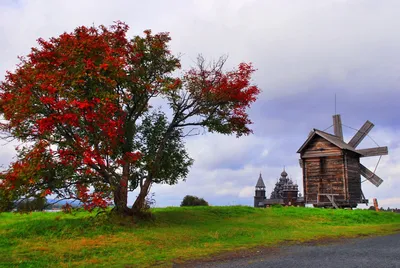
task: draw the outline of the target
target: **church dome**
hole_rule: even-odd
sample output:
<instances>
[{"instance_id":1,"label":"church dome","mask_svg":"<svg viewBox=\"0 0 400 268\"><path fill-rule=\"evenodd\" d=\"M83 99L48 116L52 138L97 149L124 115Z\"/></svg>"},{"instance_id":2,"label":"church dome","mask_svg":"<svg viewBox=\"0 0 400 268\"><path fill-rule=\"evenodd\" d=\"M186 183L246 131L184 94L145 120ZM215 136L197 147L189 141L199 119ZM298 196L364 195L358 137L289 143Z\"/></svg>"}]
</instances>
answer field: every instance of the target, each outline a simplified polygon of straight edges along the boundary
<instances>
[{"instance_id":1,"label":"church dome","mask_svg":"<svg viewBox=\"0 0 400 268\"><path fill-rule=\"evenodd\" d=\"M282 178L283 177L287 177L288 174L287 174L285 170L281 173Z\"/></svg>"}]
</instances>

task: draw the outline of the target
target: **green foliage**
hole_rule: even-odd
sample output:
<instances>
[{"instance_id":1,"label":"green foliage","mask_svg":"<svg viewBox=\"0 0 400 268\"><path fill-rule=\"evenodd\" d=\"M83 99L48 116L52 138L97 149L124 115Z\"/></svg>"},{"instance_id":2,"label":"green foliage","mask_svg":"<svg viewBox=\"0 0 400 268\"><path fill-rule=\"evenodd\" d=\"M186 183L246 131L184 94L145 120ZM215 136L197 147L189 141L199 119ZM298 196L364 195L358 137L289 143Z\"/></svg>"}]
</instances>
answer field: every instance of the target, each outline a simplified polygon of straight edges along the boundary
<instances>
[{"instance_id":1,"label":"green foliage","mask_svg":"<svg viewBox=\"0 0 400 268\"><path fill-rule=\"evenodd\" d=\"M187 195L183 198L183 199L181 203L181 207L186 206L208 206L209 204L203 198L199 198L195 196Z\"/></svg>"},{"instance_id":2,"label":"green foliage","mask_svg":"<svg viewBox=\"0 0 400 268\"><path fill-rule=\"evenodd\" d=\"M361 235L387 234L400 229L400 215L396 213L361 210L339 210L289 207L264 209L240 206L228 207L203 207L175 207L150 209L154 216L152 221L139 220L106 213L98 214L79 211L73 214L33 212L29 214L0 213L0 267L111 267L143 267L164 266L169 267L175 262L204 257L229 250L252 248L258 246L273 246L325 238L334 238L353 237Z\"/></svg>"},{"instance_id":3,"label":"green foliage","mask_svg":"<svg viewBox=\"0 0 400 268\"><path fill-rule=\"evenodd\" d=\"M193 159L190 158L186 150L183 136L182 129L169 129L169 123L165 114L161 111L156 111L151 113L146 113L142 122L136 128L138 134L134 144L137 149L143 153L143 157L138 160L131 173L131 185L135 187L142 181L145 180L155 167L159 170L153 177L152 181L155 183L163 183L171 185L175 184L180 180L184 180L189 172L189 168L193 163ZM171 132L168 139L164 141L166 132ZM164 144L162 150L160 150L160 144ZM160 160L155 162L155 158ZM158 153L161 156L157 157Z\"/></svg>"}]
</instances>

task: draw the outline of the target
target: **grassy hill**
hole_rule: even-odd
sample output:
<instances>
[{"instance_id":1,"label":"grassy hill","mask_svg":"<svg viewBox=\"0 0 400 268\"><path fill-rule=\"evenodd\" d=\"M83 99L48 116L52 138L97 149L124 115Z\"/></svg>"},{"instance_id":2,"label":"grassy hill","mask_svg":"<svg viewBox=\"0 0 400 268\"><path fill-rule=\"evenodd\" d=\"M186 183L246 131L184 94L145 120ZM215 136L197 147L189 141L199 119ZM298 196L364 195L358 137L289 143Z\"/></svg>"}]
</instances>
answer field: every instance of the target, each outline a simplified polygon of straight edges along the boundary
<instances>
[{"instance_id":1,"label":"grassy hill","mask_svg":"<svg viewBox=\"0 0 400 268\"><path fill-rule=\"evenodd\" d=\"M378 212L362 210L338 210L288 207L263 209L238 206L230 207L198 207L153 209L154 220L136 222L118 219L111 219L105 214L96 215L85 212L78 212L74 215L59 213L42 213L20 214L6 213L0 214L0 267L143 267L155 265L170 267L173 262L177 263L192 259L201 258L232 250L245 249L262 246L275 246L324 238L353 237L363 235L385 234L400 231L400 214L387 212Z\"/></svg>"}]
</instances>

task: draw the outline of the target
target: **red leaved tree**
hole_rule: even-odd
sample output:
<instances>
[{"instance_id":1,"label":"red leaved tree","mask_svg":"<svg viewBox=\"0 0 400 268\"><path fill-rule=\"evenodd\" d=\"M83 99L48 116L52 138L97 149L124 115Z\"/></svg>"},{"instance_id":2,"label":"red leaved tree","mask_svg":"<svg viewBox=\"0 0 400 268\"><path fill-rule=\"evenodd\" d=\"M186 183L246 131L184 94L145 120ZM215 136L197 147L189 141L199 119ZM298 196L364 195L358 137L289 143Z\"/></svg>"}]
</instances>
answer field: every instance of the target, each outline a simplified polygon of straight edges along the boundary
<instances>
[{"instance_id":1,"label":"red leaved tree","mask_svg":"<svg viewBox=\"0 0 400 268\"><path fill-rule=\"evenodd\" d=\"M106 207L112 199L119 214L131 215L139 213L144 206L145 200L152 183L177 183L176 177L186 175L192 160L186 155L181 138L187 135L187 127L196 126L203 127L213 132L241 135L252 133L248 126L250 122L246 110L256 99L260 89L250 83L251 74L255 71L250 64L241 63L237 69L226 72L222 70L225 58L208 66L200 56L197 67L187 72L180 78L174 77L173 72L181 66L179 60L168 51L169 33L152 34L149 29L144 32L144 37L136 36L131 40L126 37L128 26L120 21L109 27L77 27L73 33L65 33L49 40L38 39L39 47L33 49L27 57L21 57L15 72L8 72L0 87L0 109L3 119L0 126L4 138L19 140L21 144L17 150L17 160L0 176L0 188L2 195L17 198L55 194L59 198L76 199L81 201L88 210L98 207ZM154 98L162 98L168 101L173 117L168 119L162 112L153 112L149 102ZM127 206L128 190L141 189L132 207ZM172 161L174 154L180 161Z\"/></svg>"}]
</instances>

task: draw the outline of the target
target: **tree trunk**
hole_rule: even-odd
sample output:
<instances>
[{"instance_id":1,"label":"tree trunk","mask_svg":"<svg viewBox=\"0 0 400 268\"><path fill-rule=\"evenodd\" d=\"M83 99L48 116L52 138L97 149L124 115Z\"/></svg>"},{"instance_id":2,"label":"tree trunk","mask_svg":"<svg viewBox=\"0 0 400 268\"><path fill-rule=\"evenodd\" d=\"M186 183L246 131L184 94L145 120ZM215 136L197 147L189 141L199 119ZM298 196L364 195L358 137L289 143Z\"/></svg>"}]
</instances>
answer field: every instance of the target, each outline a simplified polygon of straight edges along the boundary
<instances>
[{"instance_id":1,"label":"tree trunk","mask_svg":"<svg viewBox=\"0 0 400 268\"><path fill-rule=\"evenodd\" d=\"M123 172L121 180L120 180L119 184L114 192L114 202L117 213L121 214L122 215L132 215L132 210L128 208L127 204L128 194L128 185L129 169L129 165L127 164L123 166Z\"/></svg>"},{"instance_id":2,"label":"tree trunk","mask_svg":"<svg viewBox=\"0 0 400 268\"><path fill-rule=\"evenodd\" d=\"M135 202L132 207L133 213L136 214L140 214L145 205L145 199L148 193L152 180L151 178L147 178L144 183L140 190L139 194L135 201Z\"/></svg>"},{"instance_id":3,"label":"tree trunk","mask_svg":"<svg viewBox=\"0 0 400 268\"><path fill-rule=\"evenodd\" d=\"M149 189L152 183L152 179L154 174L157 174L159 167L159 161L161 157L166 143L170 135L173 128L171 122L171 124L165 134L158 149L155 157L153 161L154 164L149 174L144 183L141 187L140 192L134 203L132 207L132 210L133 214L140 215L145 205L145 199L149 191ZM174 120L178 117L175 115Z\"/></svg>"}]
</instances>

